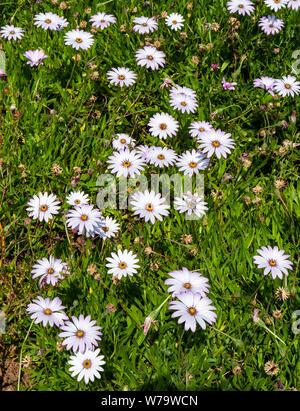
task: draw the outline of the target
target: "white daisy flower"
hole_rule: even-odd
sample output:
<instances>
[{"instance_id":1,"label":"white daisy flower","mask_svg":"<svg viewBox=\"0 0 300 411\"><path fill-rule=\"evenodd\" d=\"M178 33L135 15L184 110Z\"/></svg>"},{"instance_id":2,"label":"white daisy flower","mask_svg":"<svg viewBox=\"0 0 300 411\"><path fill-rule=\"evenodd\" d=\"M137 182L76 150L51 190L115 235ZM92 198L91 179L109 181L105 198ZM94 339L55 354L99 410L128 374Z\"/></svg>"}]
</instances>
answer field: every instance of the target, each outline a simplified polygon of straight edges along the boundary
<instances>
[{"instance_id":1,"label":"white daisy flower","mask_svg":"<svg viewBox=\"0 0 300 411\"><path fill-rule=\"evenodd\" d=\"M47 12L45 13L40 13L34 16L34 25L35 25L44 29L45 30L57 30L58 26L61 21L61 19L58 15L51 12Z\"/></svg>"},{"instance_id":2,"label":"white daisy flower","mask_svg":"<svg viewBox=\"0 0 300 411\"><path fill-rule=\"evenodd\" d=\"M58 214L59 206L60 202L56 200L56 196L50 193L50 195L46 192L43 194L40 192L37 197L35 194L32 200L31 198L28 203L27 203L29 207L25 209L30 212L28 215L34 219L39 219L40 223L44 220L47 224L49 220L53 218L53 215Z\"/></svg>"},{"instance_id":3,"label":"white daisy flower","mask_svg":"<svg viewBox=\"0 0 300 411\"><path fill-rule=\"evenodd\" d=\"M171 98L179 95L184 97L188 97L192 99L196 100L197 95L195 91L193 89L183 86L176 85L171 87L169 94Z\"/></svg>"},{"instance_id":4,"label":"white daisy flower","mask_svg":"<svg viewBox=\"0 0 300 411\"><path fill-rule=\"evenodd\" d=\"M90 381L94 382L95 377L98 379L102 378L100 372L103 372L105 370L101 367L106 363L103 360L104 356L99 354L100 350L99 348L95 350L87 350L83 353L78 352L76 355L70 356L68 363L72 366L68 369L72 377L77 376L77 380L79 383L83 378L86 385Z\"/></svg>"},{"instance_id":5,"label":"white daisy flower","mask_svg":"<svg viewBox=\"0 0 300 411\"><path fill-rule=\"evenodd\" d=\"M63 331L57 336L64 339L61 344L65 345L67 350L72 349L75 353L78 351L83 353L87 350L91 350L99 344L97 340L101 340L102 333L99 330L102 328L99 326L95 326L96 321L91 321L90 314L85 318L81 313L78 318L72 315L72 321L67 321L59 328Z\"/></svg>"},{"instance_id":6,"label":"white daisy flower","mask_svg":"<svg viewBox=\"0 0 300 411\"><path fill-rule=\"evenodd\" d=\"M149 155L152 149L152 147L150 147L147 145L139 145L135 147L135 150L140 154L144 161L144 162L148 162L149 160Z\"/></svg>"},{"instance_id":7,"label":"white daisy flower","mask_svg":"<svg viewBox=\"0 0 300 411\"><path fill-rule=\"evenodd\" d=\"M176 94L178 95L173 95L170 99L170 104L173 108L173 109L181 111L181 113L185 113L189 114L190 113L194 113L197 109L198 105L195 99L188 96L184 96L180 94Z\"/></svg>"},{"instance_id":8,"label":"white daisy flower","mask_svg":"<svg viewBox=\"0 0 300 411\"><path fill-rule=\"evenodd\" d=\"M157 30L158 26L158 25L156 21L153 17L150 17L150 18L142 16L143 17L135 17L133 20L134 23L136 23L133 27L133 31L137 32L140 34L147 34L154 31L155 30Z\"/></svg>"},{"instance_id":9,"label":"white daisy flower","mask_svg":"<svg viewBox=\"0 0 300 411\"><path fill-rule=\"evenodd\" d=\"M146 68L150 68L153 70L158 70L159 66L164 67L165 61L165 54L161 51L157 50L155 47L151 46L146 46L143 48L138 50L135 55L137 61L137 65L142 66L146 66Z\"/></svg>"},{"instance_id":10,"label":"white daisy flower","mask_svg":"<svg viewBox=\"0 0 300 411\"><path fill-rule=\"evenodd\" d=\"M287 4L288 0L264 0L264 3L270 8L276 12L282 8L285 8Z\"/></svg>"},{"instance_id":11,"label":"white daisy flower","mask_svg":"<svg viewBox=\"0 0 300 411\"><path fill-rule=\"evenodd\" d=\"M206 323L211 324L216 321L217 314L212 311L217 309L211 305L212 301L206 297L200 298L198 294L195 294L189 291L188 291L176 296L180 301L172 301L169 306L169 309L175 310L171 317L174 318L179 317L178 324L185 323L184 327L187 332L190 328L192 332L195 332L197 323L199 324L202 329L206 329Z\"/></svg>"},{"instance_id":12,"label":"white daisy flower","mask_svg":"<svg viewBox=\"0 0 300 411\"><path fill-rule=\"evenodd\" d=\"M88 195L81 191L74 191L70 193L66 198L67 203L72 206L76 206L86 204L90 203L89 202Z\"/></svg>"},{"instance_id":13,"label":"white daisy flower","mask_svg":"<svg viewBox=\"0 0 300 411\"><path fill-rule=\"evenodd\" d=\"M102 30L106 28L111 24L116 22L116 18L112 15L108 14L106 14L103 12L98 12L98 13L92 16L91 15L90 21L94 27L99 28Z\"/></svg>"},{"instance_id":14,"label":"white daisy flower","mask_svg":"<svg viewBox=\"0 0 300 411\"><path fill-rule=\"evenodd\" d=\"M275 83L275 79L267 76L263 76L254 80L253 85L255 87L257 87L262 88L269 92L273 97L274 95L274 91L275 91L274 87Z\"/></svg>"},{"instance_id":15,"label":"white daisy flower","mask_svg":"<svg viewBox=\"0 0 300 411\"><path fill-rule=\"evenodd\" d=\"M24 35L24 31L23 29L19 27L15 27L14 25L6 25L1 27L0 32L1 37L9 40L13 39L14 40L21 39Z\"/></svg>"},{"instance_id":16,"label":"white daisy flower","mask_svg":"<svg viewBox=\"0 0 300 411\"><path fill-rule=\"evenodd\" d=\"M204 170L207 168L209 164L209 160L205 157L205 155L194 149L191 152L189 151L184 152L181 156L180 155L177 162L177 166L179 169L179 171L183 171L185 175L189 175L191 178L193 174L194 174L198 175L200 170Z\"/></svg>"},{"instance_id":17,"label":"white daisy flower","mask_svg":"<svg viewBox=\"0 0 300 411\"><path fill-rule=\"evenodd\" d=\"M300 6L300 0L288 0L287 6L288 8L292 8L292 10L298 10L298 9Z\"/></svg>"},{"instance_id":18,"label":"white daisy flower","mask_svg":"<svg viewBox=\"0 0 300 411\"><path fill-rule=\"evenodd\" d=\"M182 198L178 197L175 197L174 202L174 206L176 210L177 210L181 213L186 213L189 215L195 214L199 218L206 214L206 210L209 210L206 206L207 203L203 201L203 196L197 193L192 194L188 191L187 193L182 193Z\"/></svg>"},{"instance_id":19,"label":"white daisy flower","mask_svg":"<svg viewBox=\"0 0 300 411\"><path fill-rule=\"evenodd\" d=\"M113 69L107 72L107 76L110 81L110 84L119 85L120 87L127 86L127 87L133 85L136 81L137 74L127 68L123 67L118 67L120 68L111 68Z\"/></svg>"},{"instance_id":20,"label":"white daisy flower","mask_svg":"<svg viewBox=\"0 0 300 411\"><path fill-rule=\"evenodd\" d=\"M165 203L166 199L162 197L160 193L157 194L153 191L149 192L147 189L143 192L138 192L133 194L130 201L130 205L133 211L134 211L134 215L138 215L140 218L144 218L146 223L150 220L153 225L156 218L162 222L162 216L165 216L169 214L168 209L171 207Z\"/></svg>"},{"instance_id":21,"label":"white daisy flower","mask_svg":"<svg viewBox=\"0 0 300 411\"><path fill-rule=\"evenodd\" d=\"M206 133L199 139L200 144L199 147L207 156L209 159L214 153L219 160L222 155L225 159L231 151L230 149L233 149L235 145L234 140L230 138L231 134L226 132L219 130L212 130Z\"/></svg>"},{"instance_id":22,"label":"white daisy flower","mask_svg":"<svg viewBox=\"0 0 300 411\"><path fill-rule=\"evenodd\" d=\"M171 29L176 31L184 26L184 20L183 16L177 13L171 13L170 16L169 14L165 20L165 22Z\"/></svg>"},{"instance_id":23,"label":"white daisy flower","mask_svg":"<svg viewBox=\"0 0 300 411\"><path fill-rule=\"evenodd\" d=\"M113 148L120 151L121 150L132 148L135 146L135 140L127 134L123 133L120 133L116 134L116 136L117 138L113 140L112 144Z\"/></svg>"},{"instance_id":24,"label":"white daisy flower","mask_svg":"<svg viewBox=\"0 0 300 411\"><path fill-rule=\"evenodd\" d=\"M45 284L52 284L53 286L60 280L64 279L69 273L69 269L68 264L64 262L60 259L56 259L54 256L50 256L48 259L44 257L38 261L37 259L37 264L33 265L31 273L33 274L32 277L34 279L40 277L39 283L41 287Z\"/></svg>"},{"instance_id":25,"label":"white daisy flower","mask_svg":"<svg viewBox=\"0 0 300 411\"><path fill-rule=\"evenodd\" d=\"M86 204L82 204L74 207L74 209L69 210L68 214L66 215L67 219L67 226L73 228L71 229L77 230L79 235L85 233L87 237L94 236L95 229L103 219L102 213L96 208L92 205Z\"/></svg>"},{"instance_id":26,"label":"white daisy flower","mask_svg":"<svg viewBox=\"0 0 300 411\"><path fill-rule=\"evenodd\" d=\"M151 149L148 156L149 163L161 168L166 167L167 167L174 164L177 160L177 155L175 151L166 147L151 147Z\"/></svg>"},{"instance_id":27,"label":"white daisy flower","mask_svg":"<svg viewBox=\"0 0 300 411\"><path fill-rule=\"evenodd\" d=\"M65 43L66 45L70 45L77 50L81 49L85 50L89 48L93 45L94 41L93 36L91 33L81 30L77 29L73 29L73 30L67 32L64 36Z\"/></svg>"},{"instance_id":28,"label":"white daisy flower","mask_svg":"<svg viewBox=\"0 0 300 411\"><path fill-rule=\"evenodd\" d=\"M157 136L161 139L167 139L167 137L171 137L177 133L179 127L179 123L172 116L167 113L156 113L150 120L148 124L150 128L150 134L155 137L157 137Z\"/></svg>"},{"instance_id":29,"label":"white daisy flower","mask_svg":"<svg viewBox=\"0 0 300 411\"><path fill-rule=\"evenodd\" d=\"M130 151L126 149L119 152L113 152L113 155L108 158L107 163L109 164L108 169L111 169L111 173L116 173L117 177L123 176L127 178L128 177L135 177L135 175L139 175L144 169L145 162L141 157L139 153L134 150Z\"/></svg>"},{"instance_id":30,"label":"white daisy flower","mask_svg":"<svg viewBox=\"0 0 300 411\"><path fill-rule=\"evenodd\" d=\"M137 264L139 261L136 255L131 251L126 250L122 251L120 249L115 253L111 253L111 257L107 257L106 259L108 262L105 267L109 267L108 274L112 274L114 278L116 276L119 280L123 277L129 276L133 276L133 274L137 273L137 270L140 266Z\"/></svg>"},{"instance_id":31,"label":"white daisy flower","mask_svg":"<svg viewBox=\"0 0 300 411\"><path fill-rule=\"evenodd\" d=\"M35 66L44 65L43 60L48 57L42 50L38 49L34 50L30 50L26 51L23 55L24 56L27 58L28 58L27 65L28 63L31 67Z\"/></svg>"},{"instance_id":32,"label":"white daisy flower","mask_svg":"<svg viewBox=\"0 0 300 411\"><path fill-rule=\"evenodd\" d=\"M57 19L57 26L56 30L59 31L67 27L69 23L68 22L64 17L62 17L58 16Z\"/></svg>"},{"instance_id":33,"label":"white daisy flower","mask_svg":"<svg viewBox=\"0 0 300 411\"><path fill-rule=\"evenodd\" d=\"M258 265L258 268L264 268L264 276L271 272L272 277L274 280L277 276L282 280L282 274L289 275L287 270L291 270L293 263L287 259L291 255L285 255L285 250L279 250L276 245L273 249L270 245L257 250L257 251L261 255L253 257L254 263Z\"/></svg>"},{"instance_id":34,"label":"white daisy flower","mask_svg":"<svg viewBox=\"0 0 300 411\"><path fill-rule=\"evenodd\" d=\"M259 23L258 24L261 28L264 33L268 35L272 34L272 35L276 34L281 31L284 25L284 23L282 19L276 18L276 16L266 16L268 17L263 17L259 19Z\"/></svg>"},{"instance_id":35,"label":"white daisy flower","mask_svg":"<svg viewBox=\"0 0 300 411\"><path fill-rule=\"evenodd\" d=\"M300 82L296 81L296 77L289 75L287 76L283 76L282 79L276 79L275 82L274 88L276 92L280 95L284 97L286 96L290 96L294 97L294 95L298 95L300 90Z\"/></svg>"},{"instance_id":36,"label":"white daisy flower","mask_svg":"<svg viewBox=\"0 0 300 411\"><path fill-rule=\"evenodd\" d=\"M213 126L209 123L205 121L193 121L189 127L190 131L189 132L192 137L200 138L202 134L209 131L213 129Z\"/></svg>"},{"instance_id":37,"label":"white daisy flower","mask_svg":"<svg viewBox=\"0 0 300 411\"><path fill-rule=\"evenodd\" d=\"M110 217L105 217L104 219L99 226L96 227L95 232L98 235L104 240L108 238L114 237L119 230L121 225L117 223L117 221Z\"/></svg>"},{"instance_id":38,"label":"white daisy flower","mask_svg":"<svg viewBox=\"0 0 300 411\"><path fill-rule=\"evenodd\" d=\"M230 0L230 1L226 3L228 9L230 13L233 13L238 12L238 14L243 15L247 14L248 15L249 15L255 10L253 2L248 0Z\"/></svg>"},{"instance_id":39,"label":"white daisy flower","mask_svg":"<svg viewBox=\"0 0 300 411\"><path fill-rule=\"evenodd\" d=\"M167 274L171 277L164 281L165 284L171 286L168 288L168 292L172 293L172 297L175 297L180 294L186 292L190 292L194 294L198 294L201 297L205 297L209 290L210 285L208 283L208 279L202 276L200 273L191 271L184 267L183 269L170 272Z\"/></svg>"},{"instance_id":40,"label":"white daisy flower","mask_svg":"<svg viewBox=\"0 0 300 411\"><path fill-rule=\"evenodd\" d=\"M58 327L64 324L64 320L68 320L68 316L62 310L67 307L62 306L62 302L57 296L52 300L38 296L36 300L35 298L27 307L26 311L30 314L32 314L30 318L33 319L35 324L42 322L44 327L48 324L52 327L55 325Z\"/></svg>"}]
</instances>

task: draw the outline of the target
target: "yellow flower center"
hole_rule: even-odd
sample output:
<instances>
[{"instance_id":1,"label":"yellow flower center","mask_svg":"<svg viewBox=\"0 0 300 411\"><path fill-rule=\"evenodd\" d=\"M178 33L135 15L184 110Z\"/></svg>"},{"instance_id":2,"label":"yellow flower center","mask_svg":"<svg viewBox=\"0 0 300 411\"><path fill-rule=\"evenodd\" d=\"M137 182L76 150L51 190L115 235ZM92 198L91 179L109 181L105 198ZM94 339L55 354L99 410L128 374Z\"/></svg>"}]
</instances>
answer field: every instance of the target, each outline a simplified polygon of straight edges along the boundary
<instances>
[{"instance_id":1,"label":"yellow flower center","mask_svg":"<svg viewBox=\"0 0 300 411\"><path fill-rule=\"evenodd\" d=\"M51 315L52 314L52 310L48 308L44 309L44 314L47 315Z\"/></svg>"},{"instance_id":2,"label":"yellow flower center","mask_svg":"<svg viewBox=\"0 0 300 411\"><path fill-rule=\"evenodd\" d=\"M189 283L185 283L184 286L184 288L189 289L191 288L191 284Z\"/></svg>"},{"instance_id":3,"label":"yellow flower center","mask_svg":"<svg viewBox=\"0 0 300 411\"><path fill-rule=\"evenodd\" d=\"M195 168L197 165L197 163L193 161L189 163L189 165L191 168Z\"/></svg>"},{"instance_id":4,"label":"yellow flower center","mask_svg":"<svg viewBox=\"0 0 300 411\"><path fill-rule=\"evenodd\" d=\"M174 20L171 22L175 25L178 23L176 22L178 21Z\"/></svg>"},{"instance_id":5,"label":"yellow flower center","mask_svg":"<svg viewBox=\"0 0 300 411\"><path fill-rule=\"evenodd\" d=\"M82 221L87 221L88 220L88 216L84 214L82 215L80 216L82 217L80 217Z\"/></svg>"},{"instance_id":6,"label":"yellow flower center","mask_svg":"<svg viewBox=\"0 0 300 411\"><path fill-rule=\"evenodd\" d=\"M213 142L212 140L212 145L216 148L220 146L220 142L216 140L214 140Z\"/></svg>"},{"instance_id":7,"label":"yellow flower center","mask_svg":"<svg viewBox=\"0 0 300 411\"><path fill-rule=\"evenodd\" d=\"M150 212L153 211L153 207L151 203L148 203L145 208L146 208L146 210Z\"/></svg>"},{"instance_id":8,"label":"yellow flower center","mask_svg":"<svg viewBox=\"0 0 300 411\"><path fill-rule=\"evenodd\" d=\"M275 3L280 3L280 0L274 0Z\"/></svg>"},{"instance_id":9,"label":"yellow flower center","mask_svg":"<svg viewBox=\"0 0 300 411\"><path fill-rule=\"evenodd\" d=\"M152 59L153 61L153 56L149 55L148 57L147 55L147 59L151 61Z\"/></svg>"},{"instance_id":10,"label":"yellow flower center","mask_svg":"<svg viewBox=\"0 0 300 411\"><path fill-rule=\"evenodd\" d=\"M188 310L188 313L192 315L194 315L198 312L197 311L194 307L190 307Z\"/></svg>"},{"instance_id":11,"label":"yellow flower center","mask_svg":"<svg viewBox=\"0 0 300 411\"><path fill-rule=\"evenodd\" d=\"M124 75L120 75L117 77L121 80L124 80L125 78L125 76Z\"/></svg>"},{"instance_id":12,"label":"yellow flower center","mask_svg":"<svg viewBox=\"0 0 300 411\"><path fill-rule=\"evenodd\" d=\"M85 332L81 330L78 330L75 335L76 335L77 338L82 338L85 334Z\"/></svg>"},{"instance_id":13,"label":"yellow flower center","mask_svg":"<svg viewBox=\"0 0 300 411\"><path fill-rule=\"evenodd\" d=\"M125 262L120 262L119 264L119 268L124 269L128 266L127 265Z\"/></svg>"},{"instance_id":14,"label":"yellow flower center","mask_svg":"<svg viewBox=\"0 0 300 411\"><path fill-rule=\"evenodd\" d=\"M273 28L274 27L272 23L271 25L270 23L269 28Z\"/></svg>"},{"instance_id":15,"label":"yellow flower center","mask_svg":"<svg viewBox=\"0 0 300 411\"><path fill-rule=\"evenodd\" d=\"M162 123L161 125L160 123L160 128L161 130L165 130L167 127L168 126L164 123Z\"/></svg>"},{"instance_id":16,"label":"yellow flower center","mask_svg":"<svg viewBox=\"0 0 300 411\"><path fill-rule=\"evenodd\" d=\"M181 105L185 107L187 104L184 100L183 102L182 100Z\"/></svg>"},{"instance_id":17,"label":"yellow flower center","mask_svg":"<svg viewBox=\"0 0 300 411\"><path fill-rule=\"evenodd\" d=\"M202 127L200 127L199 130L200 132L204 132L204 128Z\"/></svg>"},{"instance_id":18,"label":"yellow flower center","mask_svg":"<svg viewBox=\"0 0 300 411\"><path fill-rule=\"evenodd\" d=\"M145 27L148 25L145 23L143 23L142 26Z\"/></svg>"},{"instance_id":19,"label":"yellow flower center","mask_svg":"<svg viewBox=\"0 0 300 411\"><path fill-rule=\"evenodd\" d=\"M109 228L105 226L106 227L102 227L102 229L104 232L108 232L109 230Z\"/></svg>"},{"instance_id":20,"label":"yellow flower center","mask_svg":"<svg viewBox=\"0 0 300 411\"><path fill-rule=\"evenodd\" d=\"M239 4L238 7L240 8L244 8L244 5L243 4Z\"/></svg>"},{"instance_id":21,"label":"yellow flower center","mask_svg":"<svg viewBox=\"0 0 300 411\"><path fill-rule=\"evenodd\" d=\"M127 168L131 166L131 163L128 161L123 161L122 165L125 167L127 167Z\"/></svg>"},{"instance_id":22,"label":"yellow flower center","mask_svg":"<svg viewBox=\"0 0 300 411\"><path fill-rule=\"evenodd\" d=\"M11 31L10 32L11 35L15 34L15 31L13 30Z\"/></svg>"},{"instance_id":23,"label":"yellow flower center","mask_svg":"<svg viewBox=\"0 0 300 411\"><path fill-rule=\"evenodd\" d=\"M82 364L84 368L88 369L89 368L91 367L91 361L89 360L85 360Z\"/></svg>"},{"instance_id":24,"label":"yellow flower center","mask_svg":"<svg viewBox=\"0 0 300 411\"><path fill-rule=\"evenodd\" d=\"M102 23L104 23L106 21L103 19L99 21Z\"/></svg>"},{"instance_id":25,"label":"yellow flower center","mask_svg":"<svg viewBox=\"0 0 300 411\"><path fill-rule=\"evenodd\" d=\"M291 87L291 85L289 84L285 84L285 88L288 89L292 88Z\"/></svg>"},{"instance_id":26,"label":"yellow flower center","mask_svg":"<svg viewBox=\"0 0 300 411\"><path fill-rule=\"evenodd\" d=\"M76 205L77 204L80 204L80 200L78 199L74 201Z\"/></svg>"},{"instance_id":27,"label":"yellow flower center","mask_svg":"<svg viewBox=\"0 0 300 411\"><path fill-rule=\"evenodd\" d=\"M166 159L164 158L166 157L162 154L160 154L156 157L160 160Z\"/></svg>"},{"instance_id":28,"label":"yellow flower center","mask_svg":"<svg viewBox=\"0 0 300 411\"><path fill-rule=\"evenodd\" d=\"M49 268L47 272L47 273L51 275L52 274L54 273L54 269L53 268Z\"/></svg>"},{"instance_id":29,"label":"yellow flower center","mask_svg":"<svg viewBox=\"0 0 300 411\"><path fill-rule=\"evenodd\" d=\"M269 260L269 265L273 267L277 265L276 261L272 259Z\"/></svg>"},{"instance_id":30,"label":"yellow flower center","mask_svg":"<svg viewBox=\"0 0 300 411\"><path fill-rule=\"evenodd\" d=\"M50 24L51 22L51 20L50 19L46 19L45 22L45 23Z\"/></svg>"},{"instance_id":31,"label":"yellow flower center","mask_svg":"<svg viewBox=\"0 0 300 411\"><path fill-rule=\"evenodd\" d=\"M122 139L119 141L123 144L127 143L126 142L126 139Z\"/></svg>"},{"instance_id":32,"label":"yellow flower center","mask_svg":"<svg viewBox=\"0 0 300 411\"><path fill-rule=\"evenodd\" d=\"M40 210L44 212L48 210L48 206L47 205L43 205L39 208L42 209Z\"/></svg>"},{"instance_id":33,"label":"yellow flower center","mask_svg":"<svg viewBox=\"0 0 300 411\"><path fill-rule=\"evenodd\" d=\"M81 38L77 38L74 40L78 43L82 43L83 40Z\"/></svg>"}]
</instances>

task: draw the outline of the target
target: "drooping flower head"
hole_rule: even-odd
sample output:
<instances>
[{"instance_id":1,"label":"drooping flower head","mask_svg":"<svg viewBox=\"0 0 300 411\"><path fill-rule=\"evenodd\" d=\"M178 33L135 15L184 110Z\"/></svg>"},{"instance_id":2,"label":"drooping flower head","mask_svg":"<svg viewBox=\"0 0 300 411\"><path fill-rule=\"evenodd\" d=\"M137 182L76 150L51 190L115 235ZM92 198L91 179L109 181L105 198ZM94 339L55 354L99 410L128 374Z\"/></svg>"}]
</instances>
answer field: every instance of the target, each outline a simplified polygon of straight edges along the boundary
<instances>
[{"instance_id":1,"label":"drooping flower head","mask_svg":"<svg viewBox=\"0 0 300 411\"><path fill-rule=\"evenodd\" d=\"M31 67L35 66L44 65L43 60L48 57L42 50L38 49L34 50L29 50L24 53L24 57L28 58L27 65L28 63Z\"/></svg>"}]
</instances>

